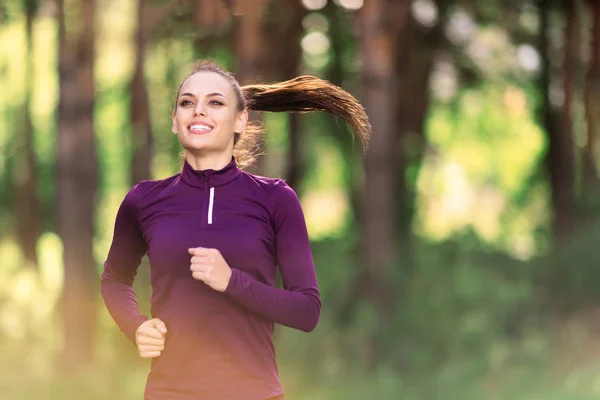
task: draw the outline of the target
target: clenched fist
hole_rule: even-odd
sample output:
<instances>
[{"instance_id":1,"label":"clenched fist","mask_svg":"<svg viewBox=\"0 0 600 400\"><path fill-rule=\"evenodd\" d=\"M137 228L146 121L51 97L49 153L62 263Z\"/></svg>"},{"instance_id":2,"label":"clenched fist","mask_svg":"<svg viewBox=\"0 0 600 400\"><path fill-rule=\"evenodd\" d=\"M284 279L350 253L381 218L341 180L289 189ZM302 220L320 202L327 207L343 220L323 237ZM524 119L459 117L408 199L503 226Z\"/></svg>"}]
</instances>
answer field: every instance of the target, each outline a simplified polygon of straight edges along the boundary
<instances>
[{"instance_id":1,"label":"clenched fist","mask_svg":"<svg viewBox=\"0 0 600 400\"><path fill-rule=\"evenodd\" d=\"M203 282L213 289L221 292L225 291L229 283L232 273L231 269L218 250L198 247L199 248L191 248L188 250L191 257L190 269L192 273L193 278Z\"/></svg>"},{"instance_id":2,"label":"clenched fist","mask_svg":"<svg viewBox=\"0 0 600 400\"><path fill-rule=\"evenodd\" d=\"M164 348L165 340L165 336L167 332L167 328L162 320L155 318L141 324L136 331L135 339L138 350L138 352L142 358L154 358L159 356Z\"/></svg>"}]
</instances>

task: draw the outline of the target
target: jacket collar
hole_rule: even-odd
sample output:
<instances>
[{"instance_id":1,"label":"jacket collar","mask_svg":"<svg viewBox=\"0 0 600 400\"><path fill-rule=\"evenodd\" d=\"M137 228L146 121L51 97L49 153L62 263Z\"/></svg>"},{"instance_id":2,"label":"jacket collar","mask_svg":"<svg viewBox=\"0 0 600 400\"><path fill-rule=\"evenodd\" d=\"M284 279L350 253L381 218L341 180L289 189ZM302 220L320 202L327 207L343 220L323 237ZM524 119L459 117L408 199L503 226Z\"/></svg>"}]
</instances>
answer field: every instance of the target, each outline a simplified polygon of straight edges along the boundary
<instances>
[{"instance_id":1,"label":"jacket collar","mask_svg":"<svg viewBox=\"0 0 600 400\"><path fill-rule=\"evenodd\" d=\"M199 188L204 188L224 185L236 179L241 173L241 171L238 167L235 159L233 156L230 163L220 170L207 169L203 170L195 170L185 159L182 171L180 175L181 179L188 185Z\"/></svg>"}]
</instances>

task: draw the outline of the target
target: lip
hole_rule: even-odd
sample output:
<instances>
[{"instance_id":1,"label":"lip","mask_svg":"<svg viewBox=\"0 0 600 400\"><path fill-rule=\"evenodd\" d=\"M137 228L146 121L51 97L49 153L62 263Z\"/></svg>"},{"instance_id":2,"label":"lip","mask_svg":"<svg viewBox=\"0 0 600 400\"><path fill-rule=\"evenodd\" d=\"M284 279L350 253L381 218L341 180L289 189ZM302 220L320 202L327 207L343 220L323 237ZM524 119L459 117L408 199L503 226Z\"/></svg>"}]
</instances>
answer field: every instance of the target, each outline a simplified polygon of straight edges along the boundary
<instances>
[{"instance_id":1,"label":"lip","mask_svg":"<svg viewBox=\"0 0 600 400\"><path fill-rule=\"evenodd\" d=\"M202 121L194 121L187 125L187 128L190 133L198 135L210 133L214 127L214 126ZM210 130L206 131L192 131L191 128L194 125L201 125L210 128Z\"/></svg>"}]
</instances>

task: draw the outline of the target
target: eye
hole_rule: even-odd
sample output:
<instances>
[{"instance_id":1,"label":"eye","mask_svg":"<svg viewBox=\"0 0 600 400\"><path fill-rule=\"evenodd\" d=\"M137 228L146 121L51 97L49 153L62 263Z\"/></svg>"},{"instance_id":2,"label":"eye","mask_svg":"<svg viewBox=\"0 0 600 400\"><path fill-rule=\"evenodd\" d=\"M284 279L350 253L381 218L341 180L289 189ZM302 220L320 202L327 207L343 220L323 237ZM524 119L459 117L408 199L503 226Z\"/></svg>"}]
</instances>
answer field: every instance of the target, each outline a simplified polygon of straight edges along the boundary
<instances>
[{"instance_id":1,"label":"eye","mask_svg":"<svg viewBox=\"0 0 600 400\"><path fill-rule=\"evenodd\" d=\"M211 99L210 104L215 105L222 106L223 104L223 103L217 100L212 100Z\"/></svg>"},{"instance_id":2,"label":"eye","mask_svg":"<svg viewBox=\"0 0 600 400\"><path fill-rule=\"evenodd\" d=\"M187 104L192 104L191 101L187 100L184 100L180 101L179 105L183 107L184 106L189 105Z\"/></svg>"}]
</instances>

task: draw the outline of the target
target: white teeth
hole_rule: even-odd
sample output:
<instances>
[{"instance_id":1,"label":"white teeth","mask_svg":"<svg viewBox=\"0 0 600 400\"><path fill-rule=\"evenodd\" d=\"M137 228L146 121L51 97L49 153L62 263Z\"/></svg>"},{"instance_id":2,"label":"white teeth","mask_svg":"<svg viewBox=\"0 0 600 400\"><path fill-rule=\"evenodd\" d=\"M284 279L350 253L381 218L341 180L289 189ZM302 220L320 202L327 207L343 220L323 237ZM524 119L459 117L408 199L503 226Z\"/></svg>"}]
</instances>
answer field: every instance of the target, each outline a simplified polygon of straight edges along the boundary
<instances>
[{"instance_id":1,"label":"white teeth","mask_svg":"<svg viewBox=\"0 0 600 400\"><path fill-rule=\"evenodd\" d=\"M197 130L208 131L212 129L211 127L205 125L195 124L190 127L191 130Z\"/></svg>"}]
</instances>

